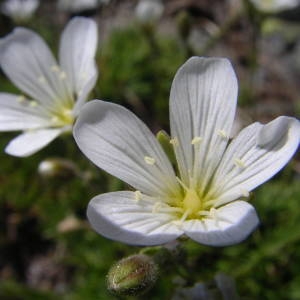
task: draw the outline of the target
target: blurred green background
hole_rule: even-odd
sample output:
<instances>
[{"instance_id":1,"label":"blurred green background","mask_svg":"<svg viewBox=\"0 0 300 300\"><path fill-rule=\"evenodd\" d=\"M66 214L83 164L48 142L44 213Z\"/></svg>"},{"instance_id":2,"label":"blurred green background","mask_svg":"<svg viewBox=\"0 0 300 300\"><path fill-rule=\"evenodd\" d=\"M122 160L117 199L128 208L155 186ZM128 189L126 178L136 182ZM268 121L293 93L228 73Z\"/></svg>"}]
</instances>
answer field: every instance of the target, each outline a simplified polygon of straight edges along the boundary
<instances>
[{"instance_id":1,"label":"blurred green background","mask_svg":"<svg viewBox=\"0 0 300 300\"><path fill-rule=\"evenodd\" d=\"M280 115L300 116L299 90L300 68L300 18L299 7L290 10L266 12L261 10L248 1L220 0L216 1L164 1L164 10L162 16L148 23L137 19L134 13L137 1L125 0L113 0L105 5L79 12L58 11L55 1L42 1L33 18L19 24L4 15L0 15L0 35L5 36L16 26L22 25L31 28L40 34L56 54L61 31L70 17L77 14L88 15L99 23L99 45L97 55L97 62L100 73L97 85L89 99L95 98L112 101L126 106L146 122L155 133L161 129L168 131L168 100L171 83L177 69L191 55L218 56L228 57L232 61L239 80L239 106L236 127L241 129L253 120L266 122ZM0 151L0 299L9 300L26 299L62 299L66 300L93 299L117 299L106 291L106 274L113 263L126 256L140 252L142 248L129 246L103 238L95 233L88 225L85 215L86 206L91 198L100 193L128 188L121 182L98 169L81 154L71 136L63 136L38 153L28 158L14 158ZM261 221L260 227L244 242L239 245L223 248L206 247L189 240L182 240L176 249L156 252L156 259L165 266L160 271L158 280L153 289L140 298L149 299L193 299L188 296L178 296L178 291L191 287L196 283L211 283L217 273L222 272L235 280L237 291L242 299L300 299L300 160L296 156L285 169L268 182L253 192L251 202L256 208ZM52 176L42 176L38 171L39 163L51 158L63 159L67 169ZM0 91L18 92L1 72ZM16 133L0 133L0 144L2 150Z\"/></svg>"}]
</instances>

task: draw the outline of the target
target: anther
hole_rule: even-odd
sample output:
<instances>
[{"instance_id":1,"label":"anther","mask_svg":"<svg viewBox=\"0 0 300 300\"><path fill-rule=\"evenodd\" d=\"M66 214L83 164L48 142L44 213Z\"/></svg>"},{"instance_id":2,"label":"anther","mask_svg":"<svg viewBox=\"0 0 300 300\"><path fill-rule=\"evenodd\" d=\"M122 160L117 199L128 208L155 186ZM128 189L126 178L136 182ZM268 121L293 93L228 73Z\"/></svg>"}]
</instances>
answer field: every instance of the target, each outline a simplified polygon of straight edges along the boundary
<instances>
[{"instance_id":1,"label":"anther","mask_svg":"<svg viewBox=\"0 0 300 300\"><path fill-rule=\"evenodd\" d=\"M242 196L248 198L250 195L249 191L248 191L244 189L242 189L241 192Z\"/></svg>"},{"instance_id":2,"label":"anther","mask_svg":"<svg viewBox=\"0 0 300 300\"><path fill-rule=\"evenodd\" d=\"M202 139L201 137L194 137L191 142L192 145L196 145L201 143Z\"/></svg>"},{"instance_id":3,"label":"anther","mask_svg":"<svg viewBox=\"0 0 300 300\"><path fill-rule=\"evenodd\" d=\"M60 79L64 80L64 78L65 80L67 76L65 72L63 71L62 70L59 74Z\"/></svg>"},{"instance_id":4,"label":"anther","mask_svg":"<svg viewBox=\"0 0 300 300\"><path fill-rule=\"evenodd\" d=\"M25 101L26 99L24 95L21 95L17 97L17 102L21 103Z\"/></svg>"},{"instance_id":5,"label":"anther","mask_svg":"<svg viewBox=\"0 0 300 300\"><path fill-rule=\"evenodd\" d=\"M246 167L245 163L241 160L237 158L233 160L235 161L234 162L236 166L242 169L244 169Z\"/></svg>"},{"instance_id":6,"label":"anther","mask_svg":"<svg viewBox=\"0 0 300 300\"><path fill-rule=\"evenodd\" d=\"M60 69L57 65L53 65L52 67L51 65L51 71L54 72L59 72L60 70Z\"/></svg>"},{"instance_id":7,"label":"anther","mask_svg":"<svg viewBox=\"0 0 300 300\"><path fill-rule=\"evenodd\" d=\"M179 226L177 227L181 227L183 223L186 219L190 213L191 212L190 209L187 209L184 213L180 219L181 220L178 220L172 221L173 224Z\"/></svg>"},{"instance_id":8,"label":"anther","mask_svg":"<svg viewBox=\"0 0 300 300\"><path fill-rule=\"evenodd\" d=\"M37 107L38 105L39 104L35 101L30 101L29 104L31 107Z\"/></svg>"},{"instance_id":9,"label":"anther","mask_svg":"<svg viewBox=\"0 0 300 300\"><path fill-rule=\"evenodd\" d=\"M178 139L176 137L171 139L170 140L170 145L171 143L174 147L179 145Z\"/></svg>"},{"instance_id":10,"label":"anther","mask_svg":"<svg viewBox=\"0 0 300 300\"><path fill-rule=\"evenodd\" d=\"M135 191L134 195L135 193L134 197L136 201L140 201L142 197L142 193L141 192L137 190L138 191Z\"/></svg>"},{"instance_id":11,"label":"anther","mask_svg":"<svg viewBox=\"0 0 300 300\"><path fill-rule=\"evenodd\" d=\"M39 83L43 84L46 83L46 80L44 76L42 76L38 77L38 79Z\"/></svg>"},{"instance_id":12,"label":"anther","mask_svg":"<svg viewBox=\"0 0 300 300\"><path fill-rule=\"evenodd\" d=\"M149 156L145 156L144 159L144 160L146 163L146 164L150 165L154 165L156 161L155 160L154 158Z\"/></svg>"},{"instance_id":13,"label":"anther","mask_svg":"<svg viewBox=\"0 0 300 300\"><path fill-rule=\"evenodd\" d=\"M52 124L53 123L57 123L59 120L60 119L56 116L53 116L51 119Z\"/></svg>"},{"instance_id":14,"label":"anther","mask_svg":"<svg viewBox=\"0 0 300 300\"><path fill-rule=\"evenodd\" d=\"M226 139L228 138L228 136L225 130L218 130L217 133L221 138Z\"/></svg>"}]
</instances>

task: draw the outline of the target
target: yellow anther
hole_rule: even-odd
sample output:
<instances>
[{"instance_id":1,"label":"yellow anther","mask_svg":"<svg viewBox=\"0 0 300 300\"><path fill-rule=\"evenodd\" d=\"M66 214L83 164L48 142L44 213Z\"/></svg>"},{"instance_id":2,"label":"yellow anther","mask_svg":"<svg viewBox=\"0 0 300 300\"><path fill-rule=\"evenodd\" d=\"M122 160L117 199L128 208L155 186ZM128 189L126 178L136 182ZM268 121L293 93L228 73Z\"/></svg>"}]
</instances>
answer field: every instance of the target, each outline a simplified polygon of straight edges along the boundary
<instances>
[{"instance_id":1,"label":"yellow anther","mask_svg":"<svg viewBox=\"0 0 300 300\"><path fill-rule=\"evenodd\" d=\"M65 80L67 76L65 72L63 71L62 70L59 74L60 79L64 80L64 78Z\"/></svg>"},{"instance_id":2,"label":"yellow anther","mask_svg":"<svg viewBox=\"0 0 300 300\"><path fill-rule=\"evenodd\" d=\"M138 191L135 191L134 195L135 193L134 197L136 201L140 201L142 198L142 193L141 192L137 190Z\"/></svg>"},{"instance_id":3,"label":"yellow anther","mask_svg":"<svg viewBox=\"0 0 300 300\"><path fill-rule=\"evenodd\" d=\"M29 104L31 107L37 107L38 105L39 104L35 101L30 101Z\"/></svg>"},{"instance_id":4,"label":"yellow anther","mask_svg":"<svg viewBox=\"0 0 300 300\"><path fill-rule=\"evenodd\" d=\"M242 196L248 198L250 195L249 191L248 191L244 189L242 190L241 191Z\"/></svg>"},{"instance_id":5,"label":"yellow anther","mask_svg":"<svg viewBox=\"0 0 300 300\"><path fill-rule=\"evenodd\" d=\"M46 83L46 80L44 76L42 76L38 77L38 79L39 83L43 83L42 84Z\"/></svg>"},{"instance_id":6,"label":"yellow anther","mask_svg":"<svg viewBox=\"0 0 300 300\"><path fill-rule=\"evenodd\" d=\"M174 147L179 145L179 142L177 138L176 137L171 139L170 140L170 145L171 143Z\"/></svg>"},{"instance_id":7,"label":"yellow anther","mask_svg":"<svg viewBox=\"0 0 300 300\"><path fill-rule=\"evenodd\" d=\"M55 72L59 72L60 70L59 66L55 65L51 66L51 71Z\"/></svg>"},{"instance_id":8,"label":"yellow anther","mask_svg":"<svg viewBox=\"0 0 300 300\"><path fill-rule=\"evenodd\" d=\"M225 130L218 130L217 133L219 136L225 139L229 138L228 137L228 136Z\"/></svg>"},{"instance_id":9,"label":"yellow anther","mask_svg":"<svg viewBox=\"0 0 300 300\"><path fill-rule=\"evenodd\" d=\"M197 213L197 215L206 217L207 216L211 215L210 214L208 211L204 210L200 211Z\"/></svg>"},{"instance_id":10,"label":"yellow anther","mask_svg":"<svg viewBox=\"0 0 300 300\"><path fill-rule=\"evenodd\" d=\"M202 139L201 137L194 137L191 142L192 145L196 145L201 143Z\"/></svg>"},{"instance_id":11,"label":"yellow anther","mask_svg":"<svg viewBox=\"0 0 300 300\"><path fill-rule=\"evenodd\" d=\"M51 119L51 120L53 123L57 123L59 120L60 119L56 116L53 116Z\"/></svg>"},{"instance_id":12,"label":"yellow anther","mask_svg":"<svg viewBox=\"0 0 300 300\"><path fill-rule=\"evenodd\" d=\"M156 161L155 160L154 158L149 156L145 156L144 159L145 162L149 165L154 165Z\"/></svg>"},{"instance_id":13,"label":"yellow anther","mask_svg":"<svg viewBox=\"0 0 300 300\"><path fill-rule=\"evenodd\" d=\"M26 99L24 95L21 95L17 97L17 102L21 103L25 101Z\"/></svg>"},{"instance_id":14,"label":"yellow anther","mask_svg":"<svg viewBox=\"0 0 300 300\"><path fill-rule=\"evenodd\" d=\"M244 169L246 167L245 163L241 160L237 158L233 160L235 161L234 162L236 166L242 169Z\"/></svg>"}]
</instances>

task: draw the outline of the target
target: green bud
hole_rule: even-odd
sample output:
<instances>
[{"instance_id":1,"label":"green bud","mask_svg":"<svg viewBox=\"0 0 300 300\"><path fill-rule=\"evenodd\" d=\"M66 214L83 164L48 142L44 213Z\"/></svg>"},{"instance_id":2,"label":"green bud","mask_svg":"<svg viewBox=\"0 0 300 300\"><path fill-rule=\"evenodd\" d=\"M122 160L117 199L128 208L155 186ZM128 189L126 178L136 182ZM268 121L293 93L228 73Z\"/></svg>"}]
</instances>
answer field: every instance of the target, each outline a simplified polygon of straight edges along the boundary
<instances>
[{"instance_id":1,"label":"green bud","mask_svg":"<svg viewBox=\"0 0 300 300\"><path fill-rule=\"evenodd\" d=\"M136 254L123 259L118 262L112 266L108 273L107 278L107 287L110 292L118 296L137 296L142 294L148 291L154 284L157 278L158 272L158 268L154 261L149 256L141 254Z\"/></svg>"}]
</instances>

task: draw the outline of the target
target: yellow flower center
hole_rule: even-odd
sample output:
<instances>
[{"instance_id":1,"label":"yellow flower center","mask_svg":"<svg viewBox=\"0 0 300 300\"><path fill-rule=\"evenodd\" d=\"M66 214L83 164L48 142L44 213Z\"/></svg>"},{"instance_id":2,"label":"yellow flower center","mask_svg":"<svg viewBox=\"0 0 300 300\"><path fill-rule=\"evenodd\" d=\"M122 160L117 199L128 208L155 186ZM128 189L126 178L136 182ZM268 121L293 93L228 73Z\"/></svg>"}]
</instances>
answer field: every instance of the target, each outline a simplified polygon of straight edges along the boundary
<instances>
[{"instance_id":1,"label":"yellow flower center","mask_svg":"<svg viewBox=\"0 0 300 300\"><path fill-rule=\"evenodd\" d=\"M68 125L72 125L75 119L71 108L63 107L65 108L61 108L53 113L52 121L54 126L55 127L59 127Z\"/></svg>"}]
</instances>

